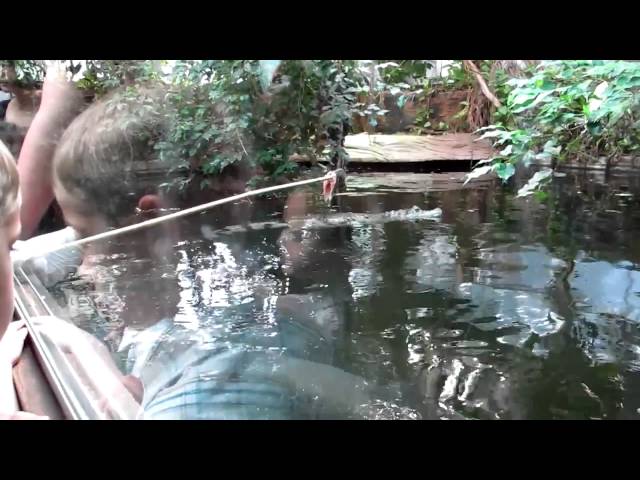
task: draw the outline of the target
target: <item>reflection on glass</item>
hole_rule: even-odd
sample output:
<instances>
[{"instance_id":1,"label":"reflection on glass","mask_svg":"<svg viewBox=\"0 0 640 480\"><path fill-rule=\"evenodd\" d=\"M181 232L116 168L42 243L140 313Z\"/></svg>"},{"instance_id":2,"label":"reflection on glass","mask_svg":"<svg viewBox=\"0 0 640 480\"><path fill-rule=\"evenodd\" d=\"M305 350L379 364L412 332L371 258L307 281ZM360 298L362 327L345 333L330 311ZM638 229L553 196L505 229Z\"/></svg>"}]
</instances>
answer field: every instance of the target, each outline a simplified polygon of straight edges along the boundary
<instances>
[{"instance_id":1,"label":"reflection on glass","mask_svg":"<svg viewBox=\"0 0 640 480\"><path fill-rule=\"evenodd\" d=\"M360 175L335 208L321 204L318 190L302 189L228 205L24 263L19 279L25 297L43 298L49 307L31 313L57 368L74 408L86 417L175 419L406 418L616 418L640 408L640 396L626 393L625 385L635 385L639 362L637 253L633 242L640 225L634 218L622 229L615 214L623 197L583 199L585 213L575 213L573 192L558 186L551 206L515 198L510 192L479 186L462 187L462 176L431 174L410 181L390 175ZM184 206L177 193L161 193L158 178L139 167L137 158L154 157L150 146L164 130L167 116L152 109L153 92L121 109L105 106L88 111L66 132L56 156L56 193L68 224L82 237L168 213ZM124 115L129 123L112 138L97 128L113 115ZM608 247L613 234L621 246L614 259ZM66 230L41 242L69 241ZM102 140L89 147L83 143L93 134Z\"/></svg>"}]
</instances>

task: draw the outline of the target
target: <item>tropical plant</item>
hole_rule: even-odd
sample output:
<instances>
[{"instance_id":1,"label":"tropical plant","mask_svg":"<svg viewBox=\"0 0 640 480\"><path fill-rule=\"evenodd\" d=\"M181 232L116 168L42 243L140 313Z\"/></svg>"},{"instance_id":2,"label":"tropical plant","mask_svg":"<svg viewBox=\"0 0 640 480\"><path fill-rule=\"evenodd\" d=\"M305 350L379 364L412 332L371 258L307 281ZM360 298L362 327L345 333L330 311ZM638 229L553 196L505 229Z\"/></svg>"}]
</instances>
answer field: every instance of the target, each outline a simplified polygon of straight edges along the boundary
<instances>
[{"instance_id":1,"label":"tropical plant","mask_svg":"<svg viewBox=\"0 0 640 480\"><path fill-rule=\"evenodd\" d=\"M344 136L349 132L353 113L365 111L374 117L386 113L374 105L367 109L358 104L357 95L369 91L358 61L325 60L287 61L223 60L177 61L169 73L163 70L167 62L120 60L65 60L68 71L78 87L85 91L89 98L102 96L115 88L149 80L163 80L171 86L168 109L170 132L158 145L160 156L174 167L188 166L194 174L207 176L218 175L231 165L245 165L262 173L265 179L291 174L297 165L289 160L296 153L315 160L322 156L328 157L335 166L344 166L348 158L343 145ZM45 73L44 62L20 60L1 63L12 74L12 80L37 88Z\"/></svg>"},{"instance_id":2,"label":"tropical plant","mask_svg":"<svg viewBox=\"0 0 640 480\"><path fill-rule=\"evenodd\" d=\"M640 147L640 106L638 94L640 90L640 64L636 62L614 61L547 61L540 64L531 77L508 80L503 84L507 102L496 113L496 123L483 129L482 138L489 138L500 150L498 154L470 174L469 179L493 170L504 182L514 174L516 164L521 163L527 166L535 159L551 161L553 167L568 159L580 158L589 161L604 157L609 160L619 155L636 153ZM535 185L529 184L520 194L527 195L537 190L542 183L550 178L550 173L537 175Z\"/></svg>"},{"instance_id":3,"label":"tropical plant","mask_svg":"<svg viewBox=\"0 0 640 480\"><path fill-rule=\"evenodd\" d=\"M10 83L20 88L33 88L41 85L46 71L46 67L44 61L34 60L0 60L0 80L6 83Z\"/></svg>"},{"instance_id":4,"label":"tropical plant","mask_svg":"<svg viewBox=\"0 0 640 480\"><path fill-rule=\"evenodd\" d=\"M179 150L178 158L189 159L190 168L207 176L221 174L229 165L244 164L262 171L266 177L278 177L295 171L297 165L289 160L294 153L315 159L324 154L337 166L344 165L348 156L343 146L343 140L349 129L353 113L356 108L356 94L363 89L363 78L354 61L299 61L289 60L280 62L275 69L263 62L243 60L178 61L172 76L174 93L171 98L177 115L168 143Z\"/></svg>"}]
</instances>

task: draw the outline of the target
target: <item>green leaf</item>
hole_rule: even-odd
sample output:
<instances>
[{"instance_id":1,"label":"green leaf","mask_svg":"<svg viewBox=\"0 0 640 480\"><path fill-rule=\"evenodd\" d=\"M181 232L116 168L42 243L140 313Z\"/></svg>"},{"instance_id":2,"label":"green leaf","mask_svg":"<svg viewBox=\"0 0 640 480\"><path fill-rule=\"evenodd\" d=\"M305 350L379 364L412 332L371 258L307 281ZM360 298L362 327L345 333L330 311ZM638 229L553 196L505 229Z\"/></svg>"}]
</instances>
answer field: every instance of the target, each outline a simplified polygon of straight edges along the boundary
<instances>
[{"instance_id":1,"label":"green leaf","mask_svg":"<svg viewBox=\"0 0 640 480\"><path fill-rule=\"evenodd\" d=\"M518 108L513 110L513 113L519 113L527 110L532 108L540 103L544 100L551 96L554 92L553 90L551 91L547 91L543 92L536 96L534 100Z\"/></svg>"},{"instance_id":2,"label":"green leaf","mask_svg":"<svg viewBox=\"0 0 640 480\"><path fill-rule=\"evenodd\" d=\"M525 166L525 167L529 167L535 156L531 151L527 151L524 155L522 159L522 161Z\"/></svg>"},{"instance_id":3,"label":"green leaf","mask_svg":"<svg viewBox=\"0 0 640 480\"><path fill-rule=\"evenodd\" d=\"M591 122L591 121L586 124L587 132L588 130L589 134L596 137L601 135L603 131L603 129L599 122Z\"/></svg>"},{"instance_id":4,"label":"green leaf","mask_svg":"<svg viewBox=\"0 0 640 480\"><path fill-rule=\"evenodd\" d=\"M535 173L529 181L523 187L519 189L517 196L520 197L525 197L533 194L535 190L539 189L542 184L546 181L552 177L553 171L552 169L544 169Z\"/></svg>"},{"instance_id":5,"label":"green leaf","mask_svg":"<svg viewBox=\"0 0 640 480\"><path fill-rule=\"evenodd\" d=\"M547 79L539 79L534 82L536 83L535 84L536 88L543 90L554 90L556 86L556 84Z\"/></svg>"},{"instance_id":6,"label":"green leaf","mask_svg":"<svg viewBox=\"0 0 640 480\"><path fill-rule=\"evenodd\" d=\"M516 106L525 104L533 100L538 94L537 92L531 89L522 89L514 92L509 100L509 102L512 106Z\"/></svg>"},{"instance_id":7,"label":"green leaf","mask_svg":"<svg viewBox=\"0 0 640 480\"><path fill-rule=\"evenodd\" d=\"M481 139L492 138L504 136L505 134L509 134L510 133L503 130L493 130L491 131L486 132L479 138Z\"/></svg>"},{"instance_id":8,"label":"green leaf","mask_svg":"<svg viewBox=\"0 0 640 480\"><path fill-rule=\"evenodd\" d=\"M616 124L622 117L625 113L625 109L619 108L614 111L613 111L609 121L608 126L610 127Z\"/></svg>"},{"instance_id":9,"label":"green leaf","mask_svg":"<svg viewBox=\"0 0 640 480\"><path fill-rule=\"evenodd\" d=\"M488 165L490 166L479 167L481 168L475 168L473 171L466 175L466 178L464 184L465 185L471 180L480 177L489 173L493 170L493 165Z\"/></svg>"},{"instance_id":10,"label":"green leaf","mask_svg":"<svg viewBox=\"0 0 640 480\"><path fill-rule=\"evenodd\" d=\"M475 165L474 168L476 168L481 165L489 163L491 163L498 157L492 157L490 158L478 161Z\"/></svg>"},{"instance_id":11,"label":"green leaf","mask_svg":"<svg viewBox=\"0 0 640 480\"><path fill-rule=\"evenodd\" d=\"M533 194L536 199L541 202L545 201L548 197L549 196L548 193L542 190L536 190Z\"/></svg>"},{"instance_id":12,"label":"green leaf","mask_svg":"<svg viewBox=\"0 0 640 480\"><path fill-rule=\"evenodd\" d=\"M595 88L594 93L595 96L601 99L604 98L604 93L607 88L609 84L607 81L603 81Z\"/></svg>"},{"instance_id":13,"label":"green leaf","mask_svg":"<svg viewBox=\"0 0 640 480\"><path fill-rule=\"evenodd\" d=\"M500 129L500 125L489 125L489 126L478 128L480 129L475 130L474 134L475 133L478 133L487 130L498 130Z\"/></svg>"},{"instance_id":14,"label":"green leaf","mask_svg":"<svg viewBox=\"0 0 640 480\"><path fill-rule=\"evenodd\" d=\"M504 157L508 156L512 153L513 147L512 145L509 145L502 150L499 153L500 156L504 156Z\"/></svg>"},{"instance_id":15,"label":"green leaf","mask_svg":"<svg viewBox=\"0 0 640 480\"><path fill-rule=\"evenodd\" d=\"M500 163L494 166L494 170L498 176L505 183L510 177L514 175L515 171L514 165L510 163Z\"/></svg>"},{"instance_id":16,"label":"green leaf","mask_svg":"<svg viewBox=\"0 0 640 480\"><path fill-rule=\"evenodd\" d=\"M561 146L556 146L556 145L554 140L549 140L544 144L543 149L544 152L550 154L548 155L554 156L559 154L562 148Z\"/></svg>"}]
</instances>

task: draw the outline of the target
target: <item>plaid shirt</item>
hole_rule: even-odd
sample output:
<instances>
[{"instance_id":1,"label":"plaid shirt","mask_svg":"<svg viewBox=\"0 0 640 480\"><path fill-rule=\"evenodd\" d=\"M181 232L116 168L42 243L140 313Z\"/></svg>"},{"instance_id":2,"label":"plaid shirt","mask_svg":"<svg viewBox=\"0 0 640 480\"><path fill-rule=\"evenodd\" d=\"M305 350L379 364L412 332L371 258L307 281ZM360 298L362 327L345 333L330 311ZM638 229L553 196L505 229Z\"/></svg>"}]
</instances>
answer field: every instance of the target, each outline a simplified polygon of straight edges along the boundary
<instances>
[{"instance_id":1,"label":"plaid shirt","mask_svg":"<svg viewBox=\"0 0 640 480\"><path fill-rule=\"evenodd\" d=\"M125 330L119 351L127 354L127 372L139 378L145 386L141 417L147 419L291 419L316 418L319 414L319 399L310 397L303 392L297 391L288 371L291 357L310 356L326 364L331 361L333 352L315 329L279 318L277 335L266 335L261 329L268 326L255 325L248 329L235 331L218 324L215 334L211 329L191 330L166 319L142 331L136 332Z\"/></svg>"}]
</instances>

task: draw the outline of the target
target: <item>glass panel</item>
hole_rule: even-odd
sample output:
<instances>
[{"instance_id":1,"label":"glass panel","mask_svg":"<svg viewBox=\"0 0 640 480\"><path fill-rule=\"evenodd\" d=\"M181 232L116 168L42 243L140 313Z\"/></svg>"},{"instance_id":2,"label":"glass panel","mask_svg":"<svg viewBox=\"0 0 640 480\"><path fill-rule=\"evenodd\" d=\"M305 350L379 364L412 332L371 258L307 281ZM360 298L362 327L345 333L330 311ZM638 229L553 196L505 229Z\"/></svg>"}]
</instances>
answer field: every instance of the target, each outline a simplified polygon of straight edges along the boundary
<instances>
[{"instance_id":1,"label":"glass panel","mask_svg":"<svg viewBox=\"0 0 640 480\"><path fill-rule=\"evenodd\" d=\"M312 210L325 217L329 209L321 204L316 188L315 194L307 189L296 190L287 198L273 196L269 201L235 204L141 230L92 243L80 249L59 252L43 261L28 262L24 267L27 277L42 288L41 278L47 281L46 301L61 320L43 317L34 322L50 348L54 345L76 361L75 370L109 371L109 377L89 375L98 384L90 386L99 393L115 388L112 367L119 372L121 382L138 402L139 410L134 414L123 407L125 417L187 419L210 418L360 418L367 415L373 391L364 379L338 367L339 352L344 349L347 305L351 298L345 259L334 251L346 234L344 218L329 215L326 222L304 220ZM61 258L79 268L57 280L51 271L67 272L54 263ZM284 206L287 201L288 223L274 217L274 202Z\"/></svg>"},{"instance_id":2,"label":"glass panel","mask_svg":"<svg viewBox=\"0 0 640 480\"><path fill-rule=\"evenodd\" d=\"M625 173L636 170L638 63L617 61L303 60L102 61L66 61L68 88L42 88L44 63L0 60L0 86L11 92L2 139L17 156L25 186L21 191L25 211L37 211L38 193L55 189L56 201L39 231L55 231L15 247L40 254L28 262L16 261L15 283L19 313L25 317L54 390L71 418L568 418L637 418L640 414L640 215L640 176ZM318 178L341 167L349 171L348 181L324 182L260 196L247 196L192 215L133 230L130 226L252 189L308 177ZM41 255L43 250L113 230L119 234ZM40 99L50 128L45 134L34 119ZM25 235L33 233L40 218L21 222ZM600 172L563 171L586 164Z\"/></svg>"},{"instance_id":3,"label":"glass panel","mask_svg":"<svg viewBox=\"0 0 640 480\"><path fill-rule=\"evenodd\" d=\"M53 299L42 285L38 276L30 275L20 268L15 272L14 285L16 296L16 306L18 313L27 323L41 365L52 389L68 419L132 419L137 413L137 407L130 394L119 380L119 376L108 370L110 363L99 357L100 347L95 339L91 338L75 327L65 316L65 309L58 308Z\"/></svg>"}]
</instances>

